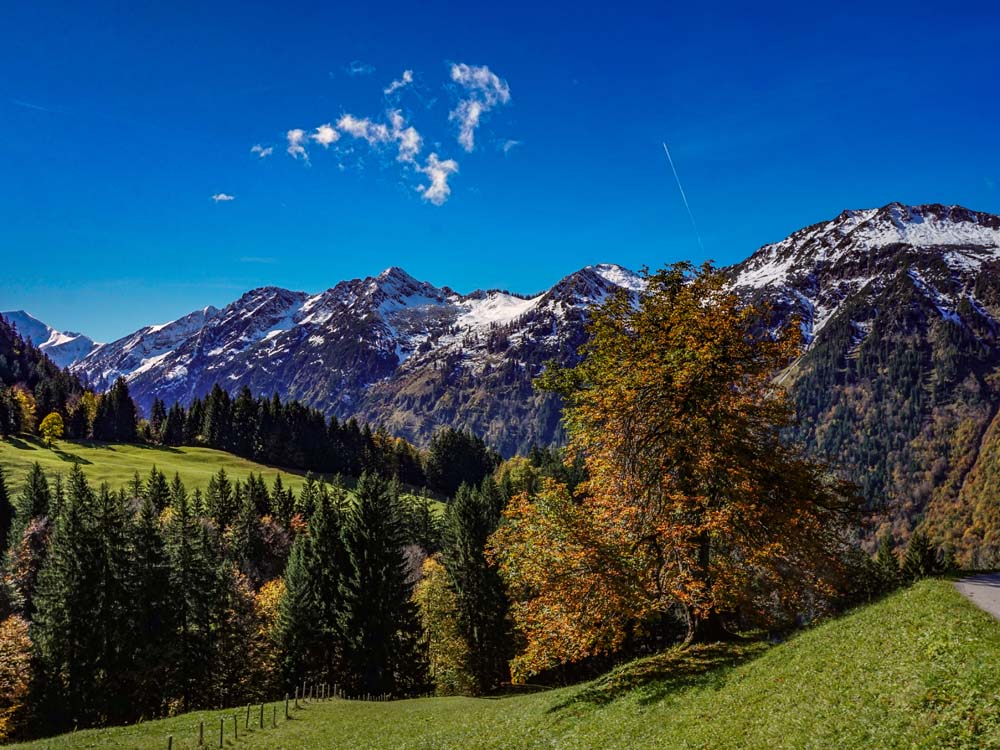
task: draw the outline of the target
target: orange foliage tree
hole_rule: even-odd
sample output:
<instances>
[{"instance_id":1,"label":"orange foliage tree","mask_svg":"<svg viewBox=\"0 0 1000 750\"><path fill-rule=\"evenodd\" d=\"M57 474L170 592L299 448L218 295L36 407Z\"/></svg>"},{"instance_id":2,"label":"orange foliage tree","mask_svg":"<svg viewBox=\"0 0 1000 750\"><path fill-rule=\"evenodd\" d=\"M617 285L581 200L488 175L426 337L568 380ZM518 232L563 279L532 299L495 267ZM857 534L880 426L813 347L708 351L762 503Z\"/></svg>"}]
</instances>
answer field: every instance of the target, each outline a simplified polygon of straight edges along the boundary
<instances>
[{"instance_id":1,"label":"orange foliage tree","mask_svg":"<svg viewBox=\"0 0 1000 750\"><path fill-rule=\"evenodd\" d=\"M0 742L10 739L15 733L25 706L31 678L31 646L28 623L19 616L11 616L0 623Z\"/></svg>"},{"instance_id":2,"label":"orange foliage tree","mask_svg":"<svg viewBox=\"0 0 1000 750\"><path fill-rule=\"evenodd\" d=\"M778 619L820 612L846 571L843 561L861 502L851 484L830 478L824 467L807 460L781 437L795 415L773 376L797 356L797 326L771 331L767 308L743 302L727 288L727 277L717 269L679 264L647 276L647 287L636 302L622 292L595 310L580 364L571 368L549 368L540 385L564 396L570 458L582 456L590 476L573 497L565 487L548 480L537 495L522 494L511 502L489 548L511 590L513 616L526 645L511 667L516 678L619 648L629 633L641 632L675 611L685 619L688 640L724 637L728 620Z\"/></svg>"}]
</instances>

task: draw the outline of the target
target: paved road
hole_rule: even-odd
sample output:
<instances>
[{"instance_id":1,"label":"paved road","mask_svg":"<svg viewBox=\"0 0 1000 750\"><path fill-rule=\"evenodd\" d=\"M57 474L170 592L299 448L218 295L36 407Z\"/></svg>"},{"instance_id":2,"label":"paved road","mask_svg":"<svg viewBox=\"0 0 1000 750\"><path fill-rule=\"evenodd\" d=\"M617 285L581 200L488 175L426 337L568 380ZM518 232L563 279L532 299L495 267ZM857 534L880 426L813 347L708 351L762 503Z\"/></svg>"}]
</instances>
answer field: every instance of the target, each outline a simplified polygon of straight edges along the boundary
<instances>
[{"instance_id":1,"label":"paved road","mask_svg":"<svg viewBox=\"0 0 1000 750\"><path fill-rule=\"evenodd\" d=\"M1000 573L994 573L974 576L960 580L955 584L957 589L972 602L985 611L1000 619Z\"/></svg>"}]
</instances>

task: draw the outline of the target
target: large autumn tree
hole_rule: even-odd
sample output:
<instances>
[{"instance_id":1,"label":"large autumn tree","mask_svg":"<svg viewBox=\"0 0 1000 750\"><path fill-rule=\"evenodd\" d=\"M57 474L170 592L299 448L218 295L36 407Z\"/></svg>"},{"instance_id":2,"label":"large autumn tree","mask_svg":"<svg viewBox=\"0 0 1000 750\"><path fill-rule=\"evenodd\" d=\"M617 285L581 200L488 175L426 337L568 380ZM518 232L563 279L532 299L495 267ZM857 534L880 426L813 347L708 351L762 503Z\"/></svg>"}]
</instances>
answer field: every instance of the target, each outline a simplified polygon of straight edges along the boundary
<instances>
[{"instance_id":1,"label":"large autumn tree","mask_svg":"<svg viewBox=\"0 0 1000 750\"><path fill-rule=\"evenodd\" d=\"M806 460L782 435L795 416L775 377L797 357L798 326L772 331L767 310L745 302L728 289L726 275L710 266L679 264L650 275L637 300L622 292L595 310L580 364L570 368L549 368L540 385L563 395L571 458L582 458L590 478L574 491L549 479L534 497L524 493L511 503L490 545L514 600L512 614L527 647L512 665L515 678L619 648L627 636L678 614L687 627L687 638L718 639L735 620L785 620L821 609L846 573L842 562L859 501L850 485L830 478L825 467Z\"/></svg>"}]
</instances>

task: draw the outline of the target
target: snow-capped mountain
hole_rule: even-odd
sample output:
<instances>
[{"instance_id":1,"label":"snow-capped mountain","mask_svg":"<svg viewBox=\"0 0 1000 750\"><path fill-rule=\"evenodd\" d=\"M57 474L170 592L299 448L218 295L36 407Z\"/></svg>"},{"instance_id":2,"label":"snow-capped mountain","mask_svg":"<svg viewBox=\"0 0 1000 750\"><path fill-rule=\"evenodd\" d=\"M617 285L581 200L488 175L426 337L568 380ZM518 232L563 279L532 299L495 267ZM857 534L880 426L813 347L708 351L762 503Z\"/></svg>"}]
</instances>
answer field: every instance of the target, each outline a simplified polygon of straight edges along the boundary
<instances>
[{"instance_id":1,"label":"snow-capped mountain","mask_svg":"<svg viewBox=\"0 0 1000 750\"><path fill-rule=\"evenodd\" d=\"M983 264L1000 259L1000 217L955 206L930 205L910 206L893 203L879 209L847 210L834 219L799 230L781 242L764 246L745 261L733 267L734 285L745 290L762 290L801 319L805 340L811 343L848 300L856 301L858 293L868 297L879 294L902 267L922 294L937 305L942 315L955 316L963 299L986 315L973 290ZM854 321L863 334L866 321Z\"/></svg>"},{"instance_id":2,"label":"snow-capped mountain","mask_svg":"<svg viewBox=\"0 0 1000 750\"><path fill-rule=\"evenodd\" d=\"M904 536L921 523L936 541L952 544L965 562L983 567L1000 563L1000 522L994 490L1000 481L1000 217L955 206L891 204L878 209L845 211L832 220L802 229L782 241L762 248L730 270L736 287L748 296L764 298L772 305L776 325L795 316L801 323L806 352L782 379L792 393L801 420L796 432L807 450L849 471L873 506L887 509L885 526Z\"/></svg>"},{"instance_id":3,"label":"snow-capped mountain","mask_svg":"<svg viewBox=\"0 0 1000 750\"><path fill-rule=\"evenodd\" d=\"M170 403L206 394L216 382L233 391L247 386L255 393L297 399L339 417L358 416L386 426L398 434L422 442L439 424L454 424L476 430L508 452L537 442L551 442L558 430L558 409L526 426L522 424L537 403L553 397L532 395L530 381L549 358L571 359L582 340L586 309L620 288L633 292L641 287L641 277L619 266L598 264L573 273L542 294L526 297L495 289L464 295L417 280L399 268L392 267L375 277L346 281L316 295L270 287L252 290L221 310L209 307L163 325L149 326L98 349L72 369L100 390L108 387L118 377L125 377L139 406L147 410L155 397ZM517 398L500 399L498 379L517 384ZM487 406L472 393L485 390L492 404Z\"/></svg>"},{"instance_id":4,"label":"snow-capped mountain","mask_svg":"<svg viewBox=\"0 0 1000 750\"><path fill-rule=\"evenodd\" d=\"M19 334L43 352L60 367L64 368L84 358L98 346L91 338L79 333L58 331L22 310L0 312L0 316L6 319L15 326Z\"/></svg>"}]
</instances>

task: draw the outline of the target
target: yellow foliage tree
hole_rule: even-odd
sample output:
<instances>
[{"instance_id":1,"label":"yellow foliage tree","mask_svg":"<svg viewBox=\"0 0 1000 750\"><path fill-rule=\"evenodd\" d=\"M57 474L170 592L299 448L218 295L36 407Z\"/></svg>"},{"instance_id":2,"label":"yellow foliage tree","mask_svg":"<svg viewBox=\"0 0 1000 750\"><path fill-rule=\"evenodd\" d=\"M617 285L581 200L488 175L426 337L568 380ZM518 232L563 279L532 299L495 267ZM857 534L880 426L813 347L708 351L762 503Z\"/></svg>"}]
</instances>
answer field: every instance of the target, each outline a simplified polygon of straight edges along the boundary
<instances>
[{"instance_id":1,"label":"yellow foliage tree","mask_svg":"<svg viewBox=\"0 0 1000 750\"><path fill-rule=\"evenodd\" d=\"M843 575L848 533L861 502L850 484L829 479L824 468L805 459L780 436L794 418L789 402L772 378L797 355L797 325L772 333L767 309L745 303L727 288L727 276L708 265L698 269L681 263L647 277L647 287L636 304L624 293L613 297L594 312L581 363L572 369L549 368L540 385L563 395L571 456L582 456L590 478L573 498L564 486L548 481L535 499L522 494L510 503L490 550L510 588L515 622L527 646L511 666L516 680L562 663L616 650L630 632L656 626L674 609L687 620L687 640L725 638L728 619L790 619L807 610L819 612Z\"/></svg>"},{"instance_id":2,"label":"yellow foliage tree","mask_svg":"<svg viewBox=\"0 0 1000 750\"><path fill-rule=\"evenodd\" d=\"M22 714L29 687L31 676L31 643L29 637L28 623L19 616L11 616L0 623L0 743L13 737Z\"/></svg>"},{"instance_id":3,"label":"yellow foliage tree","mask_svg":"<svg viewBox=\"0 0 1000 750\"><path fill-rule=\"evenodd\" d=\"M62 439L65 433L64 421L58 412L51 412L42 421L39 426L39 432L45 442L49 447L53 446L56 440Z\"/></svg>"},{"instance_id":4,"label":"yellow foliage tree","mask_svg":"<svg viewBox=\"0 0 1000 750\"><path fill-rule=\"evenodd\" d=\"M427 646L430 674L438 695L471 695L475 687L473 678L468 668L469 648L463 636L459 618L458 599L449 582L447 571L436 556L425 559L422 569L422 575L414 590L413 599L419 608L424 640Z\"/></svg>"},{"instance_id":5,"label":"yellow foliage tree","mask_svg":"<svg viewBox=\"0 0 1000 750\"><path fill-rule=\"evenodd\" d=\"M34 432L36 424L36 403L33 395L22 388L18 387L14 389L14 396L19 408L21 428L23 432L29 433Z\"/></svg>"}]
</instances>

